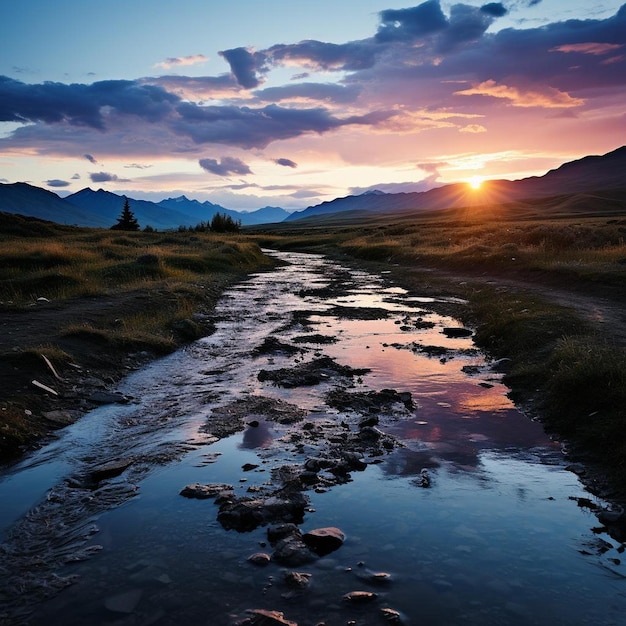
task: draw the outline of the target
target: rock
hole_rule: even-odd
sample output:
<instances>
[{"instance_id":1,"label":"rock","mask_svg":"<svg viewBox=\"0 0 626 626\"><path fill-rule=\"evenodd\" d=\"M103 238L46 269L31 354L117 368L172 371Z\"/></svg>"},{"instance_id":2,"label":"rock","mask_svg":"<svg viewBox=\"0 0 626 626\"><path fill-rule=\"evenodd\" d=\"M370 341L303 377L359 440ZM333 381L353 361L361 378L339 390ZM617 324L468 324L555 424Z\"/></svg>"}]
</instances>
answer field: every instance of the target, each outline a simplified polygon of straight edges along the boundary
<instances>
[{"instance_id":1,"label":"rock","mask_svg":"<svg viewBox=\"0 0 626 626\"><path fill-rule=\"evenodd\" d=\"M248 557L247 561L253 564L261 567L266 566L270 563L271 559L270 555L262 552L252 554L250 557Z\"/></svg>"},{"instance_id":2,"label":"rock","mask_svg":"<svg viewBox=\"0 0 626 626\"><path fill-rule=\"evenodd\" d=\"M398 625L402 623L401 614L397 611L393 609L389 608L382 608L381 611L381 616L390 624L394 624Z\"/></svg>"},{"instance_id":3,"label":"rock","mask_svg":"<svg viewBox=\"0 0 626 626\"><path fill-rule=\"evenodd\" d=\"M460 338L471 337L473 333L470 329L457 327L444 327L442 331L447 337L452 338Z\"/></svg>"},{"instance_id":4,"label":"rock","mask_svg":"<svg viewBox=\"0 0 626 626\"><path fill-rule=\"evenodd\" d=\"M376 593L365 591L355 591L347 593L343 596L343 600L353 603L361 604L370 602L374 600L378 597Z\"/></svg>"},{"instance_id":5,"label":"rock","mask_svg":"<svg viewBox=\"0 0 626 626\"><path fill-rule=\"evenodd\" d=\"M225 492L232 492L234 488L232 485L226 484L206 484L194 483L186 486L181 490L180 495L190 498L205 499L214 498Z\"/></svg>"},{"instance_id":6,"label":"rock","mask_svg":"<svg viewBox=\"0 0 626 626\"><path fill-rule=\"evenodd\" d=\"M379 424L379 420L378 416L373 416L363 420L358 424L359 428L372 427L376 426Z\"/></svg>"},{"instance_id":7,"label":"rock","mask_svg":"<svg viewBox=\"0 0 626 626\"><path fill-rule=\"evenodd\" d=\"M266 498L251 498L247 497L237 498L223 504L220 508L217 518L225 529L234 529L240 532L251 531L259 526L277 521L294 522L301 523L308 500L298 491L291 493L283 493L270 496Z\"/></svg>"},{"instance_id":8,"label":"rock","mask_svg":"<svg viewBox=\"0 0 626 626\"><path fill-rule=\"evenodd\" d=\"M276 524L268 527L267 532L268 539L271 544L275 543L282 539L291 535L300 533L300 531L296 524L290 523L283 523L281 524Z\"/></svg>"},{"instance_id":9,"label":"rock","mask_svg":"<svg viewBox=\"0 0 626 626\"><path fill-rule=\"evenodd\" d=\"M124 458L120 459L116 459L101 465L92 470L89 474L91 480L97 483L105 479L112 478L120 475L134 462L134 458Z\"/></svg>"},{"instance_id":10,"label":"rock","mask_svg":"<svg viewBox=\"0 0 626 626\"><path fill-rule=\"evenodd\" d=\"M254 609L246 611L251 615L251 617L238 624L241 626L298 626L298 623L285 619L284 614L278 611L272 611L261 609Z\"/></svg>"},{"instance_id":11,"label":"rock","mask_svg":"<svg viewBox=\"0 0 626 626\"><path fill-rule=\"evenodd\" d=\"M247 463L242 466L242 470L245 472L246 472L250 471L259 467L259 465L257 464Z\"/></svg>"},{"instance_id":12,"label":"rock","mask_svg":"<svg viewBox=\"0 0 626 626\"><path fill-rule=\"evenodd\" d=\"M596 512L596 516L602 524L614 524L624 519L625 513L623 507L619 507L614 509L601 509Z\"/></svg>"},{"instance_id":13,"label":"rock","mask_svg":"<svg viewBox=\"0 0 626 626\"><path fill-rule=\"evenodd\" d=\"M289 587L297 589L303 589L309 586L311 577L311 574L292 571L285 573L284 578L285 582Z\"/></svg>"},{"instance_id":14,"label":"rock","mask_svg":"<svg viewBox=\"0 0 626 626\"><path fill-rule=\"evenodd\" d=\"M373 572L369 570L357 572L357 577L361 580L370 584L375 585L386 585L391 583L392 579L391 575L385 572Z\"/></svg>"},{"instance_id":15,"label":"rock","mask_svg":"<svg viewBox=\"0 0 626 626\"><path fill-rule=\"evenodd\" d=\"M280 532L288 532L290 526L294 526L294 530L288 534L283 534L279 540L275 543L273 555L273 559L281 563L292 566L300 565L314 561L317 558L315 554L309 550L308 546L304 542L300 531L295 525L287 524L281 526ZM272 537L277 536L273 531Z\"/></svg>"},{"instance_id":16,"label":"rock","mask_svg":"<svg viewBox=\"0 0 626 626\"><path fill-rule=\"evenodd\" d=\"M75 422L77 418L72 412L65 410L54 410L43 413L43 417L47 420L55 424L63 426L71 424Z\"/></svg>"},{"instance_id":17,"label":"rock","mask_svg":"<svg viewBox=\"0 0 626 626\"><path fill-rule=\"evenodd\" d=\"M102 405L107 404L125 404L129 402L129 399L121 393L117 392L100 391L96 391L89 396L88 400L93 403Z\"/></svg>"},{"instance_id":18,"label":"rock","mask_svg":"<svg viewBox=\"0 0 626 626\"><path fill-rule=\"evenodd\" d=\"M315 529L305 533L302 538L306 545L314 552L320 556L326 555L340 548L345 540L345 534L339 529L335 527L328 527Z\"/></svg>"},{"instance_id":19,"label":"rock","mask_svg":"<svg viewBox=\"0 0 626 626\"><path fill-rule=\"evenodd\" d=\"M252 356L258 356L272 354L279 354L292 355L303 352L303 349L280 341L276 337L270 336L264 339L263 343L252 350Z\"/></svg>"},{"instance_id":20,"label":"rock","mask_svg":"<svg viewBox=\"0 0 626 626\"><path fill-rule=\"evenodd\" d=\"M420 473L420 477L416 481L418 485L424 488L427 488L431 486L431 480L430 475L427 469L423 468Z\"/></svg>"}]
</instances>

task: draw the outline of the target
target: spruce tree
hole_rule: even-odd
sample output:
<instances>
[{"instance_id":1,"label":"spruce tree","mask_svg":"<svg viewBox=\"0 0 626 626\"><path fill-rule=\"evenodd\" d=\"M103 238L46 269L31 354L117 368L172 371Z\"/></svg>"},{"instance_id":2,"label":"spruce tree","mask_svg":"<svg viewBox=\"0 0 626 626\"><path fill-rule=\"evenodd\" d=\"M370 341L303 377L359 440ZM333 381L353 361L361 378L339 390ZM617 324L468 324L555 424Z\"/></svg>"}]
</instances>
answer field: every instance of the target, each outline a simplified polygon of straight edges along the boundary
<instances>
[{"instance_id":1,"label":"spruce tree","mask_svg":"<svg viewBox=\"0 0 626 626\"><path fill-rule=\"evenodd\" d=\"M113 230L138 231L140 227L138 222L130 208L129 200L125 197L125 202L120 216L117 221L117 223L110 228Z\"/></svg>"}]
</instances>

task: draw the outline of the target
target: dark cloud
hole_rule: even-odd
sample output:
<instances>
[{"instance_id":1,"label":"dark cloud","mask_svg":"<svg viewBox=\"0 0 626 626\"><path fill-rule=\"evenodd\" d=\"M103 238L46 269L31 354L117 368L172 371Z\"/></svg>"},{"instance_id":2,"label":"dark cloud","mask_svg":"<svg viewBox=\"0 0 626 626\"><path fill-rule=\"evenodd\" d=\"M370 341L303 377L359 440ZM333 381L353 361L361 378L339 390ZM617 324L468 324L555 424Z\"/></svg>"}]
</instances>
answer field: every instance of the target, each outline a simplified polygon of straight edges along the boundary
<instances>
[{"instance_id":1,"label":"dark cloud","mask_svg":"<svg viewBox=\"0 0 626 626\"><path fill-rule=\"evenodd\" d=\"M409 41L444 30L449 25L438 0L429 0L415 7L397 10L391 9L381 11L379 15L381 23L376 34L376 39L381 42L402 41Z\"/></svg>"},{"instance_id":2,"label":"dark cloud","mask_svg":"<svg viewBox=\"0 0 626 626\"><path fill-rule=\"evenodd\" d=\"M493 3L488 3L480 7L480 11L494 17L501 17L509 13L505 6L501 3L491 2Z\"/></svg>"},{"instance_id":3,"label":"dark cloud","mask_svg":"<svg viewBox=\"0 0 626 626\"><path fill-rule=\"evenodd\" d=\"M273 141L292 138L309 133L322 133L350 124L374 125L392 116L390 112L375 112L360 116L353 116L346 118L337 118L324 108L300 109L285 108L274 104L261 108L222 106L199 107L185 102L178 107L180 118L174 123L175 130L188 136L196 143L220 143L239 146L245 148L263 148Z\"/></svg>"},{"instance_id":4,"label":"dark cloud","mask_svg":"<svg viewBox=\"0 0 626 626\"><path fill-rule=\"evenodd\" d=\"M66 187L70 185L70 183L66 181L58 179L50 179L44 182L48 187L61 188Z\"/></svg>"},{"instance_id":5,"label":"dark cloud","mask_svg":"<svg viewBox=\"0 0 626 626\"><path fill-rule=\"evenodd\" d=\"M456 4L451 7L448 27L442 32L437 41L437 49L441 51L449 51L458 45L468 42L479 40L495 19L492 14L482 9L461 4Z\"/></svg>"},{"instance_id":6,"label":"dark cloud","mask_svg":"<svg viewBox=\"0 0 626 626\"><path fill-rule=\"evenodd\" d=\"M239 159L234 157L229 157L222 157L220 162L214 159L207 158L199 160L199 164L204 170L220 176L239 175L253 174L248 165Z\"/></svg>"},{"instance_id":7,"label":"dark cloud","mask_svg":"<svg viewBox=\"0 0 626 626\"><path fill-rule=\"evenodd\" d=\"M266 88L261 90L255 91L254 95L261 100L265 101L278 102L283 100L296 99L318 100L327 102L344 104L355 102L361 90L357 85L342 85L331 83L300 83L276 87Z\"/></svg>"},{"instance_id":8,"label":"dark cloud","mask_svg":"<svg viewBox=\"0 0 626 626\"><path fill-rule=\"evenodd\" d=\"M139 79L138 83L157 85L170 92L180 94L188 93L199 94L203 96L215 94L219 96L224 93L235 92L240 88L239 85L232 74L225 74L218 76L202 76L194 77L173 75L169 75Z\"/></svg>"},{"instance_id":9,"label":"dark cloud","mask_svg":"<svg viewBox=\"0 0 626 626\"><path fill-rule=\"evenodd\" d=\"M336 70L355 71L370 68L375 64L376 57L383 50L371 40L356 41L343 44L326 43L314 40L306 40L299 43L287 45L283 44L276 45L264 51L265 59L275 64L290 62L297 62L316 70Z\"/></svg>"},{"instance_id":10,"label":"dark cloud","mask_svg":"<svg viewBox=\"0 0 626 626\"><path fill-rule=\"evenodd\" d=\"M83 157L93 164L97 164L97 161L93 155L89 154L84 154Z\"/></svg>"},{"instance_id":11,"label":"dark cloud","mask_svg":"<svg viewBox=\"0 0 626 626\"><path fill-rule=\"evenodd\" d=\"M274 160L274 162L278 165L292 168L296 168L298 167L297 163L289 159L285 158L279 158Z\"/></svg>"},{"instance_id":12,"label":"dark cloud","mask_svg":"<svg viewBox=\"0 0 626 626\"><path fill-rule=\"evenodd\" d=\"M120 113L138 116L150 122L160 121L171 111L172 105L179 101L178 96L169 93L157 86L140 84L132 81L116 80L96 82L90 85L80 84L67 84L49 82L31 85L0 75L0 121L23 122L42 122L48 124L64 122L74 126L86 126L101 130L105 130L105 117L104 108L109 107Z\"/></svg>"},{"instance_id":13,"label":"dark cloud","mask_svg":"<svg viewBox=\"0 0 626 626\"><path fill-rule=\"evenodd\" d=\"M243 47L236 48L218 52L228 63L235 78L238 84L247 89L251 89L260 85L261 81L257 74L266 70L265 65L265 55L261 53L254 53Z\"/></svg>"},{"instance_id":14,"label":"dark cloud","mask_svg":"<svg viewBox=\"0 0 626 626\"><path fill-rule=\"evenodd\" d=\"M90 173L89 176L93 183L110 182L117 181L124 182L128 182L119 178L117 175L109 173L103 172L97 172L95 173Z\"/></svg>"}]
</instances>

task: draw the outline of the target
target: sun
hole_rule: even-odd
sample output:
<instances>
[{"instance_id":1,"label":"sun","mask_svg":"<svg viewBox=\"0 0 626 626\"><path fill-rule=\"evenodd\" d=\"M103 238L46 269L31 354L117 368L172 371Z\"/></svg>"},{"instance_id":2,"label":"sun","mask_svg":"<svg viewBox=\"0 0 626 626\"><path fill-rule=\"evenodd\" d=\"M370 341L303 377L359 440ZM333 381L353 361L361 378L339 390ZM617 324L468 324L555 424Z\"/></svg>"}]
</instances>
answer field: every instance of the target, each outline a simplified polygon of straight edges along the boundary
<instances>
[{"instance_id":1,"label":"sun","mask_svg":"<svg viewBox=\"0 0 626 626\"><path fill-rule=\"evenodd\" d=\"M478 176L479 175L474 175L467 180L468 185L474 190L478 190L481 188L483 181L482 177Z\"/></svg>"}]
</instances>

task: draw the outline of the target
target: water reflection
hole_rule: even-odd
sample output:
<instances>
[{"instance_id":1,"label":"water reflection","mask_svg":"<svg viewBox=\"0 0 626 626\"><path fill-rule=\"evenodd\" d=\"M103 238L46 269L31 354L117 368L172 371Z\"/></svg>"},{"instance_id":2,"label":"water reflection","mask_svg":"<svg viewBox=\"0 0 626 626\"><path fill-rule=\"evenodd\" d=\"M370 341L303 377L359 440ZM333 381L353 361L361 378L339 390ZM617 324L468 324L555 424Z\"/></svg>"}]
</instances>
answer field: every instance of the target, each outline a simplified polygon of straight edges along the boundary
<instances>
[{"instance_id":1,"label":"water reflection","mask_svg":"<svg viewBox=\"0 0 626 626\"><path fill-rule=\"evenodd\" d=\"M262 420L254 419L248 423L243 433L242 443L240 444L240 448L245 449L267 448L273 441L273 436L268 423Z\"/></svg>"},{"instance_id":2,"label":"water reflection","mask_svg":"<svg viewBox=\"0 0 626 626\"><path fill-rule=\"evenodd\" d=\"M79 456L82 463L130 454L138 462L112 484L134 483L141 496L97 510L99 531L86 547L104 546L97 556L80 563L63 561L68 549L53 563L43 534L37 558L56 575L79 575L81 582L36 610L32 626L53 624L230 625L250 608L276 609L303 626L315 623L372 625L383 623L378 608L391 606L406 616L406 623L527 626L620 623L626 609L617 545L596 549L602 539L589 532L598 519L569 496L585 495L574 474L564 471L557 444L544 435L542 428L517 411L479 353L468 353L472 340L448 338L440 330L459 322L425 309L434 299L407 296L402 289L386 288L381 279L342 267L315 255L277 253L289 265L256 276L231 290L218 304L217 333L129 378L124 391L138 399L133 407L110 407L110 420L96 414L66 432L66 442L56 449L55 469ZM216 442L210 434L196 434L215 409L254 395L293 403L307 411L307 422L343 419L326 404L325 394L336 381L288 390L258 380L259 369L289 367L320 354L371 372L344 384L353 392L390 389L411 393L416 409L380 410L380 428L401 440L404 447L383 454L344 484L306 492L311 502L301 529L339 526L348 537L339 551L306 567L314 579L309 591L296 595L282 584L282 566L275 563L261 569L251 566L246 558L268 540L264 527L244 534L225 531L217 521L215 503L179 497L180 487L190 483L229 483L239 497L269 480L275 467L302 464L311 450L288 446L291 423L267 422L262 415L248 414L244 431ZM354 609L341 602L342 595L368 585L358 574L367 570L391 572L394 581L382 590L374 608ZM22 480L0 482L0 500L37 508L41 497L26 474ZM48 519L70 536L87 521L67 502L55 504ZM251 354L268 337L311 350L295 354ZM294 340L307 334L332 336L338 340L309 346ZM359 319L359 306L387 311L384 319ZM137 602L124 613L110 610L122 596ZM24 587L10 601L28 603L29 587ZM439 346L442 356L429 356L418 346ZM427 316L433 327L408 323L418 316ZM425 468L432 479L427 489L419 478ZM164 443L177 454L163 455ZM1 559L16 546L0 550Z\"/></svg>"}]
</instances>

